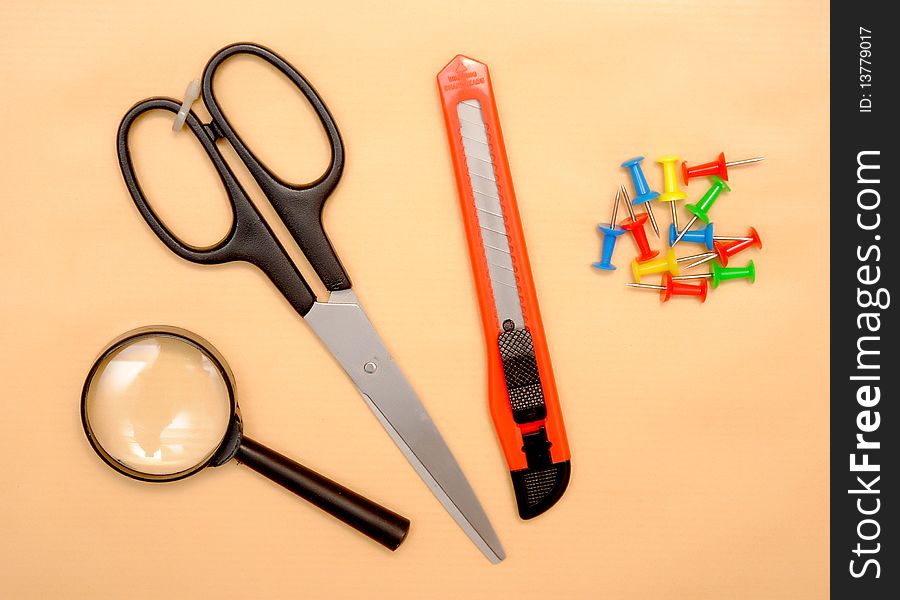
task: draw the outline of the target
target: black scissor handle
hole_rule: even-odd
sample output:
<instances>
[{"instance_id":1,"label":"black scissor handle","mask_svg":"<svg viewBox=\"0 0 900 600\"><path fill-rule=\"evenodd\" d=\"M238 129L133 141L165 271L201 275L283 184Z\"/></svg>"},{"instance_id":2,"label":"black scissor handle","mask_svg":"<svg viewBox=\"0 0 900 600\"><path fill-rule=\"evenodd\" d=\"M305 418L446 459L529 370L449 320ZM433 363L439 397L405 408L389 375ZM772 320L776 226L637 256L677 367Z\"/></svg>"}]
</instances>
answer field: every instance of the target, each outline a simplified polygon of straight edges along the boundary
<instances>
[{"instance_id":1,"label":"black scissor handle","mask_svg":"<svg viewBox=\"0 0 900 600\"><path fill-rule=\"evenodd\" d=\"M310 83L295 68L273 51L256 44L238 43L224 48L211 58L204 70L202 81L202 96L217 131L229 142L267 197L326 288L331 291L350 289L351 283L322 225L321 214L325 202L336 186L342 174L344 163L344 148L338 129L329 111ZM324 174L314 181L303 185L293 185L281 179L266 166L244 143L220 108L212 84L217 69L228 59L241 53L263 59L291 80L313 107L328 137L331 150L330 163Z\"/></svg>"},{"instance_id":2,"label":"black scissor handle","mask_svg":"<svg viewBox=\"0 0 900 600\"><path fill-rule=\"evenodd\" d=\"M185 123L201 144L214 166L226 190L233 212L233 222L230 230L220 242L208 247L194 246L178 238L163 222L148 202L135 174L129 144L129 136L132 125L142 114L155 110L165 110L176 114L182 106L180 102L167 98L152 98L141 102L128 111L120 125L117 137L117 148L120 167L131 196L141 214L150 227L169 249L182 258L198 264L217 264L235 261L245 261L254 264L266 274L300 315L304 316L311 308L315 300L314 294L272 231L250 200L222 156L215 143L215 135L208 126L203 125L193 111L188 113Z\"/></svg>"}]
</instances>

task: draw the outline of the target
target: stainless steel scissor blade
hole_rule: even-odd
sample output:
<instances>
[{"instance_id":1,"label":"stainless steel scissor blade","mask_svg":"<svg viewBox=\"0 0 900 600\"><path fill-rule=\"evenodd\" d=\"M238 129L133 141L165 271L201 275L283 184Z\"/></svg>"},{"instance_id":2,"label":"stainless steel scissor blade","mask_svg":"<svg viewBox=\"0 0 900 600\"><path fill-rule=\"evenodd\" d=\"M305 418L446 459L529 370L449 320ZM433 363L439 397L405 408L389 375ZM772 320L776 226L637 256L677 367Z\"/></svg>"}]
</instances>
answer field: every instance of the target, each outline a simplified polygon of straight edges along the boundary
<instances>
[{"instance_id":1,"label":"stainless steel scissor blade","mask_svg":"<svg viewBox=\"0 0 900 600\"><path fill-rule=\"evenodd\" d=\"M352 289L331 292L328 303L316 302L304 318L350 377L375 415L423 480L463 530L493 564L505 559L505 552L486 514L452 453L423 405L376 332Z\"/></svg>"}]
</instances>

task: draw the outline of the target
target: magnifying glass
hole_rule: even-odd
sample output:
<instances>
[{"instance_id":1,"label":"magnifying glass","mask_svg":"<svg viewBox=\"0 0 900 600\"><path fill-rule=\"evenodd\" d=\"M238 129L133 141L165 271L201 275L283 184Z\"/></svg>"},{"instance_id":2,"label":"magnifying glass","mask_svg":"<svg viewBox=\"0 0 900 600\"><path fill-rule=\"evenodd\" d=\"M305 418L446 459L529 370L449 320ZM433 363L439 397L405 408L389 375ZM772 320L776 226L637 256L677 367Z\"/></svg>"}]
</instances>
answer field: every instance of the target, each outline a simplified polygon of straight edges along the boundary
<instances>
[{"instance_id":1,"label":"magnifying glass","mask_svg":"<svg viewBox=\"0 0 900 600\"><path fill-rule=\"evenodd\" d=\"M235 397L235 380L223 357L205 340L188 331L170 327L149 327L129 331L110 343L93 365L86 379L81 398L81 414L84 430L93 449L113 469L135 479L152 482L174 481L194 474L208 466L218 466L234 459L289 490L390 549L395 550L407 536L410 521L243 435L240 413Z\"/></svg>"}]
</instances>

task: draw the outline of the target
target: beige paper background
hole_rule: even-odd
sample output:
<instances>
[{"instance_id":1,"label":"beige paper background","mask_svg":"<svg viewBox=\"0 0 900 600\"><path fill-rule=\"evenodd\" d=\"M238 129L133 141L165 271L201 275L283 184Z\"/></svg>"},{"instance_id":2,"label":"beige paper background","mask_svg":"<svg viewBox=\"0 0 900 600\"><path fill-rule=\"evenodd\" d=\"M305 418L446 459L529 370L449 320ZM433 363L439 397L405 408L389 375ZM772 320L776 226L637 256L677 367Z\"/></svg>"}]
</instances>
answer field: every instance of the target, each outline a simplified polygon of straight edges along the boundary
<instances>
[{"instance_id":1,"label":"beige paper background","mask_svg":"<svg viewBox=\"0 0 900 600\"><path fill-rule=\"evenodd\" d=\"M61 2L6 0L0 7L0 79L3 83L0 350L4 430L0 438L0 596L11 598L514 598L821 598L827 594L828 144L828 6L821 2L316 2ZM128 196L116 164L114 137L119 120L131 104L150 95L179 96L218 47L241 40L259 41L285 55L312 81L334 114L346 143L348 168L324 215L327 228L372 318L448 440L490 515L510 557L500 566L489 566L428 492L311 332L260 274L249 266L196 267L170 254L143 223ZM558 507L530 523L518 521L505 468L486 408L482 337L434 75L460 51L490 64L574 457L572 486ZM77 411L82 378L104 343L131 327L160 323L186 327L213 341L235 370L247 433L412 518L410 539L393 555L240 466L228 465L172 485L147 485L116 475L97 459L83 437ZM693 163L710 160L722 149L732 158L765 154L765 164L732 171L733 193L714 208L719 231L738 234L751 224L760 229L766 248L756 254L758 283L722 286L705 305L686 300L660 305L653 294L625 289L626 273L600 274L590 268L599 246L594 224L607 218L613 191L625 175L618 162L640 152L654 187L662 180L653 158L675 151ZM223 73L221 96L251 145L290 178L314 178L325 161L323 139L277 78L243 62ZM228 225L223 193L188 136L172 137L163 118L143 123L135 145L151 196L177 229L200 241L214 241ZM634 251L626 239L616 261L625 265ZM687 188L695 200L705 184Z\"/></svg>"}]
</instances>

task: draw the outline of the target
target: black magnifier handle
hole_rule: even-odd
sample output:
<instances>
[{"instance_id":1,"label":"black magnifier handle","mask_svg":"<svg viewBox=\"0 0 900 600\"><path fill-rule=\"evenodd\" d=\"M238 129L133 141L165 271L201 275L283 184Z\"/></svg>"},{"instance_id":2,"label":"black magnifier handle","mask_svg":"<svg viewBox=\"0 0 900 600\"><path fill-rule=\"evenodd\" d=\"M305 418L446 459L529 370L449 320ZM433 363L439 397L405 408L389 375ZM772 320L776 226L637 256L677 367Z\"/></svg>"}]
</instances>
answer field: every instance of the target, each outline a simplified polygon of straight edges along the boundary
<instances>
[{"instance_id":1,"label":"black magnifier handle","mask_svg":"<svg viewBox=\"0 0 900 600\"><path fill-rule=\"evenodd\" d=\"M251 439L244 436L235 456L236 460L301 497L393 551L402 543L408 532L411 521L393 512Z\"/></svg>"}]
</instances>

